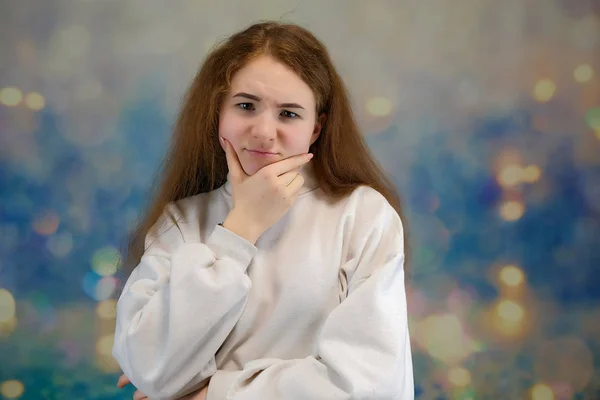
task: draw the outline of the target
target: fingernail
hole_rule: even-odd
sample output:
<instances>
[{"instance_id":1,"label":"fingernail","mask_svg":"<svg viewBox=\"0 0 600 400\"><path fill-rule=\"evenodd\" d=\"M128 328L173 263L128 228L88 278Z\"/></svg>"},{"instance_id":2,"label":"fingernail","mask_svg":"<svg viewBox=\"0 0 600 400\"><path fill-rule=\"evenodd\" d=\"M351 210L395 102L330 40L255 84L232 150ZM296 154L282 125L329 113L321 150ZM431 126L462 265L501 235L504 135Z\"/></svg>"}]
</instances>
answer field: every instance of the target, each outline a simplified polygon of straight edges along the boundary
<instances>
[{"instance_id":1,"label":"fingernail","mask_svg":"<svg viewBox=\"0 0 600 400\"><path fill-rule=\"evenodd\" d=\"M314 155L312 153L308 153L308 156L309 160L313 158Z\"/></svg>"}]
</instances>

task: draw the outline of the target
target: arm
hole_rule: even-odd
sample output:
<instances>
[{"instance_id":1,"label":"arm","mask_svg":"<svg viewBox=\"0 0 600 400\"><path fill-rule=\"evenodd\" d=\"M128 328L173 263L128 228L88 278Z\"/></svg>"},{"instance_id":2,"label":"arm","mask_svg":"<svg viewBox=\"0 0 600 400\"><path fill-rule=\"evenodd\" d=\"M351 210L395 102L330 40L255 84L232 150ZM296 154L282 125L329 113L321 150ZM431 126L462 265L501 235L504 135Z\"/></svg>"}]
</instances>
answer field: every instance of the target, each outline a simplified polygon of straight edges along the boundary
<instances>
[{"instance_id":1,"label":"arm","mask_svg":"<svg viewBox=\"0 0 600 400\"><path fill-rule=\"evenodd\" d=\"M243 371L218 371L210 380L207 400L240 399L341 399L397 399L408 400L414 398L413 370L407 318L403 265L404 261L402 224L396 213L388 206L384 211L368 212L355 222L356 229L363 232L351 241L350 249L355 255L343 265L342 271L348 278L347 296L326 320L318 341L316 355L294 360L262 359L253 361L245 365Z\"/></svg>"},{"instance_id":2,"label":"arm","mask_svg":"<svg viewBox=\"0 0 600 400\"><path fill-rule=\"evenodd\" d=\"M219 225L205 243L186 243L182 233L185 222L180 226L172 222L182 219L175 206L170 205L152 232L157 232L146 239L146 252L128 280L117 304L117 321L113 354L125 374L138 389L154 400L168 399L179 397L201 386L216 370L214 356L240 317L245 306L251 283L245 272L257 250L252 244Z\"/></svg>"}]
</instances>

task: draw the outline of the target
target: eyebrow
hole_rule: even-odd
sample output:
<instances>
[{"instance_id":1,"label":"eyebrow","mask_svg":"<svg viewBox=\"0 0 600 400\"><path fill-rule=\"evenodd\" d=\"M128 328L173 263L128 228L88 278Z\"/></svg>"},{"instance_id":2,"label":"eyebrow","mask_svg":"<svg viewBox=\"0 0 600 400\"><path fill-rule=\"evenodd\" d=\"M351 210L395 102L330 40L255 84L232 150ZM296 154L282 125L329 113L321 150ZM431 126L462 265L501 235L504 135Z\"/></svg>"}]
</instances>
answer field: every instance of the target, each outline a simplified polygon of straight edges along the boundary
<instances>
[{"instance_id":1,"label":"eyebrow","mask_svg":"<svg viewBox=\"0 0 600 400\"><path fill-rule=\"evenodd\" d=\"M259 102L261 101L260 97L250 94L243 92L239 92L232 97L236 98L234 97L240 97L245 98ZM303 109L304 111L304 107L296 103L283 103L278 105L281 108L294 108Z\"/></svg>"}]
</instances>

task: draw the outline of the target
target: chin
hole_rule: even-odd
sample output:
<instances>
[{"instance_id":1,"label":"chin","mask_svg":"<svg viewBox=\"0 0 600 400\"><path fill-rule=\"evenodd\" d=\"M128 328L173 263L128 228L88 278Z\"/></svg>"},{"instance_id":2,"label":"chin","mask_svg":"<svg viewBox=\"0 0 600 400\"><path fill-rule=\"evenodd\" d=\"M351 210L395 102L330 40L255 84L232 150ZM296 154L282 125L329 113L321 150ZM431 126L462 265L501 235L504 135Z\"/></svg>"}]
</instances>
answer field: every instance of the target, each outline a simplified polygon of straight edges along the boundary
<instances>
[{"instance_id":1,"label":"chin","mask_svg":"<svg viewBox=\"0 0 600 400\"><path fill-rule=\"evenodd\" d=\"M249 176L251 176L255 174L259 169L252 167L244 167L244 172Z\"/></svg>"},{"instance_id":2,"label":"chin","mask_svg":"<svg viewBox=\"0 0 600 400\"><path fill-rule=\"evenodd\" d=\"M259 163L259 162L248 163L245 165L243 165L243 168L247 175L251 176L252 175L253 175L259 171L263 168L269 165L274 163L276 161L268 162L264 161L266 162Z\"/></svg>"}]
</instances>

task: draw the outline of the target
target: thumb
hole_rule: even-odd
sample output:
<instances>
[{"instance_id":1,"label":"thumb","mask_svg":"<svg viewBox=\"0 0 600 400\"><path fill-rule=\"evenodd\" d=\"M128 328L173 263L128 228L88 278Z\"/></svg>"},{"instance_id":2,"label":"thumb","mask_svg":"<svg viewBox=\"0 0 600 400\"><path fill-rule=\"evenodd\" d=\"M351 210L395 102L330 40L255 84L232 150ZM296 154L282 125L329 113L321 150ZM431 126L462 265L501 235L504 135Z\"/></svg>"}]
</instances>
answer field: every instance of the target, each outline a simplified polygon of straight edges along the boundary
<instances>
[{"instance_id":1,"label":"thumb","mask_svg":"<svg viewBox=\"0 0 600 400\"><path fill-rule=\"evenodd\" d=\"M242 167L237 155L233 147L227 139L223 138L222 139L224 143L226 157L229 173L231 177L238 180L242 179L246 176L245 172Z\"/></svg>"},{"instance_id":2,"label":"thumb","mask_svg":"<svg viewBox=\"0 0 600 400\"><path fill-rule=\"evenodd\" d=\"M117 383L117 387L122 388L131 383L128 377L124 374L122 374L119 378Z\"/></svg>"}]
</instances>

